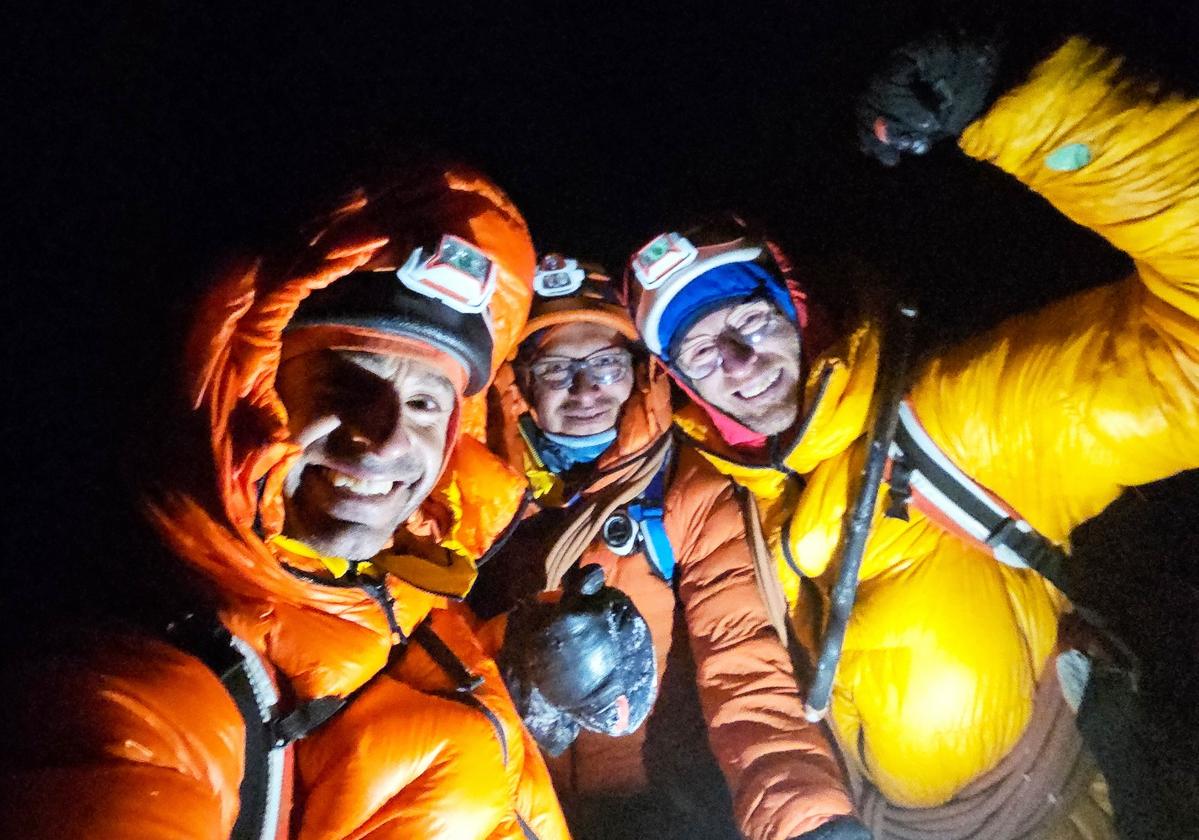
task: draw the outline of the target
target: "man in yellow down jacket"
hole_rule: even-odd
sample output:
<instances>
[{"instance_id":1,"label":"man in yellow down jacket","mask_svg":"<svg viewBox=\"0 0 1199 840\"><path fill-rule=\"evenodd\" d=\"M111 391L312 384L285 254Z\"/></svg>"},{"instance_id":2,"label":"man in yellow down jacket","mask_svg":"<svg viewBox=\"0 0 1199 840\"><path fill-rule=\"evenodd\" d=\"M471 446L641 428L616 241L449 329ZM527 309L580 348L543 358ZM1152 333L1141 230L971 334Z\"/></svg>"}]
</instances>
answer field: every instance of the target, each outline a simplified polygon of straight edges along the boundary
<instances>
[{"instance_id":1,"label":"man in yellow down jacket","mask_svg":"<svg viewBox=\"0 0 1199 840\"><path fill-rule=\"evenodd\" d=\"M1030 561L1063 556L1072 529L1100 512L1125 489L1199 466L1199 104L1127 80L1119 57L1074 37L986 107L996 54L988 47L935 39L905 48L864 97L859 112L866 150L889 164L951 136L971 156L1000 167L1134 258L1133 275L1018 318L926 360L913 374L900 414L910 449L921 450L923 470L891 469L892 481L876 509L831 703L830 722L844 753L860 812L877 837L1112 837L1083 793L1094 776L1062 698L1068 661L1059 657L1058 627L1073 605ZM838 339L828 339L777 249L743 229L663 232L633 256L629 283L638 330L695 399L675 421L715 465L754 493L770 535L797 635L809 647L818 638L853 478L859 472L883 326L867 317ZM948 503L929 476L938 468L999 517L995 529Z\"/></svg>"}]
</instances>

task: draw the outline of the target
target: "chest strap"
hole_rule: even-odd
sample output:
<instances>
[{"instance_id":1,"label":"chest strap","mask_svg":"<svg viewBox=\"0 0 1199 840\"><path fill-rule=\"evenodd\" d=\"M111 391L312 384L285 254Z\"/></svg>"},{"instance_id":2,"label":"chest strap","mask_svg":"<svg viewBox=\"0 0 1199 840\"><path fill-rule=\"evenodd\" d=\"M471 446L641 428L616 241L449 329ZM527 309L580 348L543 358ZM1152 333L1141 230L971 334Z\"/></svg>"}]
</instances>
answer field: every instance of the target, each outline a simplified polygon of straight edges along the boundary
<instances>
[{"instance_id":1,"label":"chest strap","mask_svg":"<svg viewBox=\"0 0 1199 840\"><path fill-rule=\"evenodd\" d=\"M909 504L942 526L986 550L998 561L1013 568L1031 568L1073 600L1065 569L1068 556L1066 552L1039 532L1015 511L991 494L952 463L921 426L909 400L900 403L896 434L890 450L888 516L906 521Z\"/></svg>"}]
</instances>

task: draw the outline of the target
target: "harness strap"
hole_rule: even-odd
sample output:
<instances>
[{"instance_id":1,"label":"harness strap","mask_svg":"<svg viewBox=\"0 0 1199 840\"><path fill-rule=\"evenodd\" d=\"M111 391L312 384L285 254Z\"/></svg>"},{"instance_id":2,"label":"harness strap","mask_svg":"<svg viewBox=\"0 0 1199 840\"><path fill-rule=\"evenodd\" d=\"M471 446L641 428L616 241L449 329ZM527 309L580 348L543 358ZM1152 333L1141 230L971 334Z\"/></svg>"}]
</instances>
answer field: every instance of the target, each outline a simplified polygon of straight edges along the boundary
<instances>
[{"instance_id":1,"label":"harness strap","mask_svg":"<svg viewBox=\"0 0 1199 840\"><path fill-rule=\"evenodd\" d=\"M574 518L557 537L545 556L545 586L548 590L557 588L567 570L576 563L597 535L601 534L605 524L618 510L640 496L672 453L672 436L664 435L648 451L623 467L606 488L589 498L585 498L576 504Z\"/></svg>"},{"instance_id":2,"label":"harness strap","mask_svg":"<svg viewBox=\"0 0 1199 840\"><path fill-rule=\"evenodd\" d=\"M675 573L676 558L664 526L664 502L666 477L670 464L670 458L664 459L659 469L641 496L627 506L628 516L637 523L647 560L655 572L666 581L672 581Z\"/></svg>"},{"instance_id":3,"label":"harness strap","mask_svg":"<svg viewBox=\"0 0 1199 840\"><path fill-rule=\"evenodd\" d=\"M911 504L937 521L947 520L946 526L988 550L997 561L1013 567L1033 569L1074 601L1065 568L1069 556L1017 513L998 500L951 462L921 426L909 400L904 400L899 407L899 422L890 452L889 497L887 516L907 520L906 507Z\"/></svg>"}]
</instances>

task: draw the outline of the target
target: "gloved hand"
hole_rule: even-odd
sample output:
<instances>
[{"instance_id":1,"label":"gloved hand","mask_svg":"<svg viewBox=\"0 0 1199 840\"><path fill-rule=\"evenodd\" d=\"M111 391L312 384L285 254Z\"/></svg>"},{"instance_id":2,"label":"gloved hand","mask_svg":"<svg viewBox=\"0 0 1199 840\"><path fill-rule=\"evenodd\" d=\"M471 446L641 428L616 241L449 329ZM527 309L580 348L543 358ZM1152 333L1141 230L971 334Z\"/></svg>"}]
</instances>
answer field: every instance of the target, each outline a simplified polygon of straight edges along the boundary
<instances>
[{"instance_id":1,"label":"gloved hand","mask_svg":"<svg viewBox=\"0 0 1199 840\"><path fill-rule=\"evenodd\" d=\"M902 153L924 155L939 140L955 137L985 109L997 73L1001 49L996 42L938 33L908 44L893 53L884 69L873 77L856 105L857 130L863 151L889 166L898 163Z\"/></svg>"},{"instance_id":2,"label":"gloved hand","mask_svg":"<svg viewBox=\"0 0 1199 840\"><path fill-rule=\"evenodd\" d=\"M602 568L592 565L571 571L564 579L562 598L556 603L523 600L510 614L505 639L498 656L501 673L519 713L538 744L550 755L557 755L566 749L582 729L616 736L635 731L647 717L657 693L656 659L648 626L629 598L620 590L605 586Z\"/></svg>"},{"instance_id":3,"label":"gloved hand","mask_svg":"<svg viewBox=\"0 0 1199 840\"><path fill-rule=\"evenodd\" d=\"M841 817L824 824L813 830L803 834L792 840L873 840L872 832L856 819L852 817Z\"/></svg>"}]
</instances>

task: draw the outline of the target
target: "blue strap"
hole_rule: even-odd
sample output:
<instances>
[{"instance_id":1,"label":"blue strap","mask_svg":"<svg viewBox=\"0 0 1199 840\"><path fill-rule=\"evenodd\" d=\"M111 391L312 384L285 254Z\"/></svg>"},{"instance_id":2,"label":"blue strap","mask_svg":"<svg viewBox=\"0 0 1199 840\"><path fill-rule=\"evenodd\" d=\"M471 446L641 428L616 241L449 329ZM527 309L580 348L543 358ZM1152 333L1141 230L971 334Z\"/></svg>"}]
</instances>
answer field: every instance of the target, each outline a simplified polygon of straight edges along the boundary
<instances>
[{"instance_id":1,"label":"blue strap","mask_svg":"<svg viewBox=\"0 0 1199 840\"><path fill-rule=\"evenodd\" d=\"M668 582L673 580L676 564L675 555L664 526L664 507L665 483L670 459L667 458L639 499L627 507L628 516L638 524L647 560L658 575Z\"/></svg>"}]
</instances>

